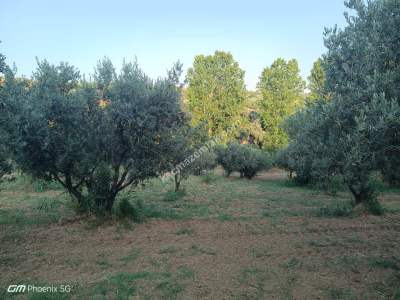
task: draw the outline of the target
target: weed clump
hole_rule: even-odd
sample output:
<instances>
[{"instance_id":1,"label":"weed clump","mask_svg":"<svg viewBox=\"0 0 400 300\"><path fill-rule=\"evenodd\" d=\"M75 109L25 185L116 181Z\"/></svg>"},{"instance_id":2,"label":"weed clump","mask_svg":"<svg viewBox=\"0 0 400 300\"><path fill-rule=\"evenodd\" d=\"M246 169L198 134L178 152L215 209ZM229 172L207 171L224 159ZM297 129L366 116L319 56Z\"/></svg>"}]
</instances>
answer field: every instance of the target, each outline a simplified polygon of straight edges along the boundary
<instances>
[{"instance_id":1,"label":"weed clump","mask_svg":"<svg viewBox=\"0 0 400 300\"><path fill-rule=\"evenodd\" d=\"M314 211L314 214L318 217L345 217L350 216L353 210L353 206L351 203L343 202L336 202L336 203L332 205L319 208Z\"/></svg>"}]
</instances>

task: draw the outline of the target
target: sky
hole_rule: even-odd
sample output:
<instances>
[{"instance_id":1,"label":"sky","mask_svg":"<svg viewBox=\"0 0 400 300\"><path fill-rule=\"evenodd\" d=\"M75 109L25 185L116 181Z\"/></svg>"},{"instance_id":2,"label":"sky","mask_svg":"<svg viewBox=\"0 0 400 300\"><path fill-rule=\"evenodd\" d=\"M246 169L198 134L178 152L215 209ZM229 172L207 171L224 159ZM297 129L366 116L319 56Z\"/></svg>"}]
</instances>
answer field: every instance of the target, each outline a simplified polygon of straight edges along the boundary
<instances>
[{"instance_id":1,"label":"sky","mask_svg":"<svg viewBox=\"0 0 400 300\"><path fill-rule=\"evenodd\" d=\"M121 65L123 58L130 60L137 58L139 64L146 74L153 78L164 76L175 61L180 60L186 69L191 66L196 54L212 54L216 50L230 51L245 73L246 88L254 90L263 69L279 57L298 60L303 78L308 76L314 62L325 50L323 43L324 27L332 28L336 23L340 28L345 24L343 0L219 0L206 0L196 1L184 0L98 1L71 0L67 1L43 0L0 0L0 53L6 55L8 64L16 64L19 75L30 76L36 65L36 58L45 59L54 64L65 61L75 66L83 73L88 74L92 73L98 60L105 56L109 57L118 69Z\"/></svg>"}]
</instances>

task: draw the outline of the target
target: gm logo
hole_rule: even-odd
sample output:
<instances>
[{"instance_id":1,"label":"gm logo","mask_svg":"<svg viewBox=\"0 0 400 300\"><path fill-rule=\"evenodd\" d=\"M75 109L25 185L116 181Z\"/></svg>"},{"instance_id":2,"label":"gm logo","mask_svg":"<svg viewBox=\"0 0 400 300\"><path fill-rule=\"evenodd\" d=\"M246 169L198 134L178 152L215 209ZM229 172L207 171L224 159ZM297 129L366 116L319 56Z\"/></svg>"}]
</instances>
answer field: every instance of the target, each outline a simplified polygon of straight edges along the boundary
<instances>
[{"instance_id":1,"label":"gm logo","mask_svg":"<svg viewBox=\"0 0 400 300\"><path fill-rule=\"evenodd\" d=\"M7 288L7 292L12 293L21 293L25 292L26 288L26 285L9 285L8 290Z\"/></svg>"}]
</instances>

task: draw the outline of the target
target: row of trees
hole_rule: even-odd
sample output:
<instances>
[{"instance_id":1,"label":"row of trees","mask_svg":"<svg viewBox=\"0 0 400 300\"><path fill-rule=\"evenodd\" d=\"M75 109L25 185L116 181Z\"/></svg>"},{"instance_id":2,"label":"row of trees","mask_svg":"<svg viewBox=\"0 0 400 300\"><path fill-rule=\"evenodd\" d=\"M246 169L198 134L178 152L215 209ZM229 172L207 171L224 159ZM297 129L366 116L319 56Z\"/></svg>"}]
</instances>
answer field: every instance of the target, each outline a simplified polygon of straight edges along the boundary
<instances>
[{"instance_id":1,"label":"row of trees","mask_svg":"<svg viewBox=\"0 0 400 300\"><path fill-rule=\"evenodd\" d=\"M354 11L353 15L346 14L348 24L342 31L336 28L325 31L325 45L328 50L319 63L323 71L318 74L325 74L323 84L315 86L314 101L287 120L285 128L290 140L289 146L280 153L280 164L295 174L295 178L299 183L320 182L327 186L335 176L341 175L354 197L356 204L363 203L372 208L377 208L376 193L371 177L374 172L380 172L389 184L400 184L400 30L400 6L398 0L383 0L369 1L366 5L363 1L351 0L346 6Z\"/></svg>"},{"instance_id":2,"label":"row of trees","mask_svg":"<svg viewBox=\"0 0 400 300\"><path fill-rule=\"evenodd\" d=\"M256 144L261 148L271 151L276 151L287 145L288 138L282 126L285 119L303 106L306 100L311 101L317 98L324 81L324 76L319 59L315 64L309 79L311 93L308 97L305 93L306 83L301 77L298 62L294 59L287 61L279 57L271 66L265 68L260 77L256 92L247 92L244 83L244 72L239 66L230 53L217 51L212 55L207 56L201 55L195 57L193 67L189 69L186 78L187 85L184 89L184 100L187 105L187 111L191 113L193 125L205 124L210 137L220 136L225 142L235 139ZM230 130L233 124L238 124L237 130Z\"/></svg>"},{"instance_id":3,"label":"row of trees","mask_svg":"<svg viewBox=\"0 0 400 300\"><path fill-rule=\"evenodd\" d=\"M58 182L66 189L76 202L79 210L87 212L111 212L118 193L127 187L136 185L173 169L203 145L209 138L221 133L238 132L221 126L220 121L229 121L235 115L234 111L224 119L198 118L195 109L191 110L193 117L182 109L182 85L179 81L182 71L181 63L175 64L166 78L153 81L142 72L136 62L123 63L120 73L116 73L111 61L106 58L99 62L90 81L82 77L77 69L65 63L55 66L45 61L38 61L38 66L31 79L16 77L15 72L4 63L4 56L1 56L1 71L4 75L0 92L1 168L3 173L10 172L12 162L22 171L41 179ZM209 149L189 165L174 172L175 190L179 189L181 180L191 174L200 175L202 171L214 168L219 161L229 173L237 170L243 177L252 178L258 171L271 165L266 156L259 150L233 144L227 148ZM199 101L198 104L213 105L225 97L221 94L208 103ZM239 89L233 95L242 97L236 108L240 108L246 94ZM217 52L215 57L220 57L232 60L231 54ZM189 71L188 78L197 78L193 72ZM224 142L228 136L221 135L218 140ZM197 89L188 88L188 96ZM223 107L215 109L215 113L223 111ZM229 81L229 75L220 82ZM224 66L219 66L216 70L224 70ZM202 94L197 94L198 99L202 100ZM227 160L232 155L237 159ZM232 69L239 69L236 64Z\"/></svg>"},{"instance_id":4,"label":"row of trees","mask_svg":"<svg viewBox=\"0 0 400 300\"><path fill-rule=\"evenodd\" d=\"M268 149L278 149L285 134L279 126L285 117L302 104L304 83L300 78L297 61L278 59L271 67L264 70L259 86L263 94L257 93L251 103L248 98L243 79L244 73L229 53L217 51L214 55L196 57L186 77L187 87L179 82L183 66L178 62L168 73L167 78L153 81L142 72L136 62L124 63L119 74L115 72L112 62L106 58L99 62L90 81L82 77L77 69L65 63L55 66L45 61L38 61L38 67L31 78L18 78L15 71L8 68L1 57L2 82L0 86L1 106L0 114L2 147L0 152L2 174L11 171L11 161L21 170L41 179L57 181L64 186L77 202L80 209L87 211L110 211L118 193L125 188L171 170L202 145L207 139L218 137L218 141L225 143L232 140L267 145ZM233 144L224 151L222 147L217 154L211 149L188 167L174 173L175 189L179 190L180 182L190 174L200 174L203 169L210 169L219 161L229 173L235 171L250 179L260 170L271 164L268 157L249 147L238 147ZM237 161L227 159L229 155L237 157Z\"/></svg>"},{"instance_id":5,"label":"row of trees","mask_svg":"<svg viewBox=\"0 0 400 300\"><path fill-rule=\"evenodd\" d=\"M226 144L234 140L241 143L256 144L265 151L278 152L278 163L289 170L297 182L305 184L319 182L326 186L339 174L347 184L357 203L375 203L376 193L370 179L373 172L379 171L390 184L400 184L400 94L399 90L400 58L400 7L397 0L376 0L365 4L359 0L350 0L347 6L355 11L355 15L346 15L349 25L342 30L335 28L325 32L325 42L328 52L314 64L309 80L309 93L305 93L306 84L300 76L297 60L278 59L262 71L256 92L250 93L245 90L244 72L229 53L218 51L209 56L197 55L183 85L180 81L183 66L177 62L164 79L152 80L141 71L136 62L124 63L118 75L109 59L100 61L91 80L85 80L74 67L64 63L54 66L45 61L39 61L37 70L31 79L17 78L14 71L5 65L3 56L0 57L0 70L4 75L0 87L0 168L3 173L9 170L11 161L15 162L19 168L40 178L57 181L65 187L83 209L111 211L116 195L123 189L164 173L180 163L210 138ZM252 148L233 145L206 154L217 159L227 172L238 171L242 176L252 178L257 171L270 166L268 156ZM206 160L196 160L198 164L174 174L176 188L189 173L200 173L203 168L212 167Z\"/></svg>"}]
</instances>

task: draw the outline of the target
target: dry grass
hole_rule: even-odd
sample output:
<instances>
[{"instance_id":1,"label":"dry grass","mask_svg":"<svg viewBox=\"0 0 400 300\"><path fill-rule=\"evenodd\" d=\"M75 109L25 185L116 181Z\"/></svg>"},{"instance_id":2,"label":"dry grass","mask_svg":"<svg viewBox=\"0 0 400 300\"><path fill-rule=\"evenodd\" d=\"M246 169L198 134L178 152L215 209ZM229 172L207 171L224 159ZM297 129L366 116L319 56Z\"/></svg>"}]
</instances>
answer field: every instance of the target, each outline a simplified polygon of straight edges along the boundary
<instances>
[{"instance_id":1,"label":"dry grass","mask_svg":"<svg viewBox=\"0 0 400 300\"><path fill-rule=\"evenodd\" d=\"M286 186L284 172L274 170L251 181L219 177L209 184L204 184L199 178L192 178L184 185L186 192L184 197L173 202L164 201L163 196L171 187L154 182L145 189L137 191L136 196L166 211L160 218L149 220L142 224L124 224L109 220L101 224L84 218L75 218L66 195L51 191L37 193L27 189L15 190L19 186L6 187L0 194L0 299L7 298L6 287L12 283L71 284L74 288L70 294L47 294L48 299L345 299L400 299L400 193L385 194L380 198L389 212L382 217L371 216L358 209L350 217L338 218L315 217L313 210L334 203L347 200L349 196L345 193L333 198L320 191ZM19 294L15 299L43 299L32 294Z\"/></svg>"}]
</instances>

